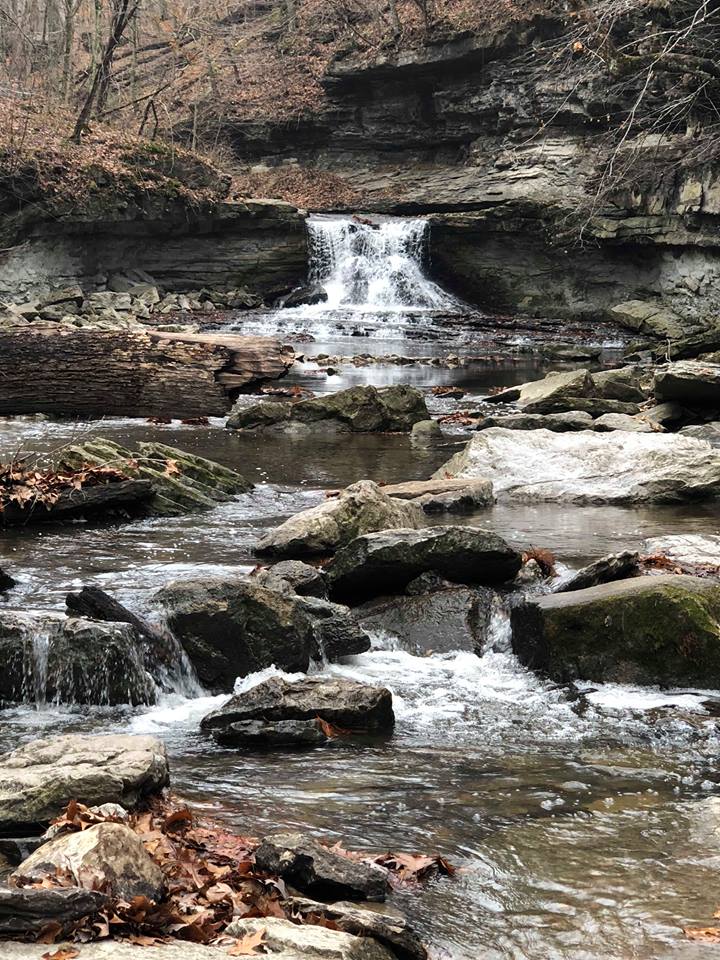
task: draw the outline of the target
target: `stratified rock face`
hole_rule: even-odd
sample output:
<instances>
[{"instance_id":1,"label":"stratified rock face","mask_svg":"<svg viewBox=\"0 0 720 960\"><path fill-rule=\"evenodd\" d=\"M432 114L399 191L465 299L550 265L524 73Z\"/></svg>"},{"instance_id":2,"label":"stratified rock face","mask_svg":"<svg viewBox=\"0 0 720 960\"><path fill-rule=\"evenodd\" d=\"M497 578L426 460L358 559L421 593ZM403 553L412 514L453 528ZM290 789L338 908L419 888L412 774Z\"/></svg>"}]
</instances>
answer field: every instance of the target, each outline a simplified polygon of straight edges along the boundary
<instances>
[{"instance_id":1,"label":"stratified rock face","mask_svg":"<svg viewBox=\"0 0 720 960\"><path fill-rule=\"evenodd\" d=\"M500 584L513 578L521 567L521 556L499 536L491 532L470 527L439 526L417 530L382 531L357 538L341 550L326 568L332 596L342 599L355 600L400 591L421 574L432 572L457 583Z\"/></svg>"},{"instance_id":2,"label":"stratified rock face","mask_svg":"<svg viewBox=\"0 0 720 960\"><path fill-rule=\"evenodd\" d=\"M276 918L263 918L246 920L234 920L225 932L242 940L251 935L264 934L263 946L278 960L349 960L397 960L398 955L370 936L356 936L343 931L310 924L299 924ZM174 956L165 958L158 953L158 960L176 960ZM178 953L177 960L184 960Z\"/></svg>"},{"instance_id":3,"label":"stratified rock face","mask_svg":"<svg viewBox=\"0 0 720 960\"><path fill-rule=\"evenodd\" d=\"M689 360L675 362L659 369L655 375L655 392L658 399L680 402L691 407L704 407L720 410L720 364Z\"/></svg>"},{"instance_id":4,"label":"stratified rock face","mask_svg":"<svg viewBox=\"0 0 720 960\"><path fill-rule=\"evenodd\" d=\"M584 503L682 502L686 500L711 498L720 495L720 455L705 442L672 434L614 432L606 433L555 433L545 430L519 432L493 427L474 436L464 449L437 471L436 476L470 477L481 476L491 478L498 500L549 501Z\"/></svg>"},{"instance_id":5,"label":"stratified rock face","mask_svg":"<svg viewBox=\"0 0 720 960\"><path fill-rule=\"evenodd\" d=\"M269 427L283 427L300 425L322 429L330 425L353 432L409 432L415 423L430 419L422 394L413 388L400 385L382 388L359 386L335 393L297 402L266 402L247 407L236 407L230 414L226 426L232 429L255 429Z\"/></svg>"},{"instance_id":6,"label":"stratified rock face","mask_svg":"<svg viewBox=\"0 0 720 960\"><path fill-rule=\"evenodd\" d=\"M27 879L40 880L48 876L55 876L57 872L68 872L77 886L92 889L99 887L113 896L128 900L140 895L156 901L161 898L165 887L164 875L158 865L150 858L137 834L124 824L107 822L98 824L83 831L61 835L44 844L19 865L13 874L15 880Z\"/></svg>"},{"instance_id":7,"label":"stratified rock face","mask_svg":"<svg viewBox=\"0 0 720 960\"><path fill-rule=\"evenodd\" d=\"M297 557L332 553L360 535L386 529L419 527L424 521L423 509L413 503L404 502L387 495L381 487L371 481L361 481L343 490L338 497L329 499L318 506L295 515L259 540L254 549L255 555L275 557Z\"/></svg>"},{"instance_id":8,"label":"stratified rock face","mask_svg":"<svg viewBox=\"0 0 720 960\"><path fill-rule=\"evenodd\" d=\"M338 605L268 589L241 577L215 578L171 582L156 594L156 600L166 609L168 625L185 649L203 685L220 693L232 690L235 680L273 665L289 672L306 671L312 658L326 655L335 657L359 653L370 648L369 638L352 619L350 612Z\"/></svg>"},{"instance_id":9,"label":"stratified rock face","mask_svg":"<svg viewBox=\"0 0 720 960\"><path fill-rule=\"evenodd\" d=\"M389 888L387 872L379 867L354 861L337 853L310 837L297 833L279 833L265 837L255 854L256 862L261 869L282 877L298 889L320 900L384 900Z\"/></svg>"},{"instance_id":10,"label":"stratified rock face","mask_svg":"<svg viewBox=\"0 0 720 960\"><path fill-rule=\"evenodd\" d=\"M127 220L117 209L115 223L103 210L95 224L90 216L74 223L70 218L38 226L38 235L20 247L0 265L0 293L32 292L64 283L69 276L83 282L96 280L98 274L127 273L138 268L154 277L164 288L182 290L246 286L256 293L274 295L291 289L303 280L307 271L307 245L304 216L288 203L271 200L249 200L243 203L219 203L211 214L202 211L196 220L184 208L140 212L132 205L126 210Z\"/></svg>"},{"instance_id":11,"label":"stratified rock face","mask_svg":"<svg viewBox=\"0 0 720 960\"><path fill-rule=\"evenodd\" d=\"M67 619L55 614L32 614L3 611L0 615L0 646L4 667L0 677L0 700L10 702L111 705L122 704L153 704L156 698L155 685L146 670L140 639L132 625L121 623L101 623L80 618Z\"/></svg>"},{"instance_id":12,"label":"stratified rock face","mask_svg":"<svg viewBox=\"0 0 720 960\"><path fill-rule=\"evenodd\" d=\"M512 613L513 650L525 664L559 681L583 680L680 686L720 687L720 585L712 581L693 577L672 575L635 578L572 592L545 596L515 608Z\"/></svg>"},{"instance_id":13,"label":"stratified rock face","mask_svg":"<svg viewBox=\"0 0 720 960\"><path fill-rule=\"evenodd\" d=\"M158 442L143 442L133 451L103 438L95 438L85 444L68 446L63 452L63 463L74 469L81 469L85 464L102 465L110 462L126 476L146 481L152 485L152 496L143 509L152 515L171 516L214 507L252 489L254 485L235 471L218 463Z\"/></svg>"},{"instance_id":14,"label":"stratified rock face","mask_svg":"<svg viewBox=\"0 0 720 960\"><path fill-rule=\"evenodd\" d=\"M95 913L106 905L108 898L105 893L77 888L38 888L0 887L0 936L24 936L28 934L37 934L49 924L55 922L64 925ZM11 951L16 945L4 943L0 949L4 957L15 956ZM38 958L48 950L45 946L33 955ZM17 953L17 956L31 957L32 953Z\"/></svg>"},{"instance_id":15,"label":"stratified rock face","mask_svg":"<svg viewBox=\"0 0 720 960\"><path fill-rule=\"evenodd\" d=\"M152 736L111 735L107 736L65 735L36 741L11 753L0 756L0 828L43 824L60 814L71 799L89 805L117 803L131 809L141 798L154 795L169 783L168 762L164 744Z\"/></svg>"},{"instance_id":16,"label":"stratified rock face","mask_svg":"<svg viewBox=\"0 0 720 960\"><path fill-rule=\"evenodd\" d=\"M222 707L203 718L201 728L208 731L223 730L233 724L256 720L273 721L301 721L314 720L318 717L340 728L362 732L378 732L392 729L394 722L391 692L385 688L371 686L343 678L322 678L310 677L291 682L279 677L271 678L231 698Z\"/></svg>"}]
</instances>

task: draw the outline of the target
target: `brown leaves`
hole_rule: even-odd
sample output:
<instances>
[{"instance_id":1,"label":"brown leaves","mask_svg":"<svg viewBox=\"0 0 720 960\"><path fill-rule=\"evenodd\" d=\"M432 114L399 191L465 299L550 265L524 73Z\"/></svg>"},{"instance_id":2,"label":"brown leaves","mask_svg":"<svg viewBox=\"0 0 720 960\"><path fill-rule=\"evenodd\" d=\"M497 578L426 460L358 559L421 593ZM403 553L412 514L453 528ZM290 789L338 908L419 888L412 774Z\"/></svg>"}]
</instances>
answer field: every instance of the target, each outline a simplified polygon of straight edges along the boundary
<instances>
[{"instance_id":1,"label":"brown leaves","mask_svg":"<svg viewBox=\"0 0 720 960\"><path fill-rule=\"evenodd\" d=\"M353 731L339 727L325 720L317 715L316 720L318 726L325 736L331 739L352 735Z\"/></svg>"},{"instance_id":2,"label":"brown leaves","mask_svg":"<svg viewBox=\"0 0 720 960\"><path fill-rule=\"evenodd\" d=\"M251 956L256 955L260 952L259 948L263 945L265 938L265 930L260 930L253 934L249 934L240 940L227 951L228 955L233 956Z\"/></svg>"},{"instance_id":3,"label":"brown leaves","mask_svg":"<svg viewBox=\"0 0 720 960\"><path fill-rule=\"evenodd\" d=\"M0 516L11 503L28 512L39 504L50 509L63 494L100 484L122 482L129 478L114 467L85 465L80 469L66 469L62 471L28 469L23 460L15 460L8 464L0 464ZM61 463L60 470L64 469Z\"/></svg>"},{"instance_id":4,"label":"brown leaves","mask_svg":"<svg viewBox=\"0 0 720 960\"><path fill-rule=\"evenodd\" d=\"M73 960L79 956L79 951L72 947L61 947L53 953L49 952L42 954L42 960Z\"/></svg>"},{"instance_id":5,"label":"brown leaves","mask_svg":"<svg viewBox=\"0 0 720 960\"><path fill-rule=\"evenodd\" d=\"M716 927L708 927L704 928L685 928L683 932L689 940L706 943L720 943L720 928Z\"/></svg>"}]
</instances>

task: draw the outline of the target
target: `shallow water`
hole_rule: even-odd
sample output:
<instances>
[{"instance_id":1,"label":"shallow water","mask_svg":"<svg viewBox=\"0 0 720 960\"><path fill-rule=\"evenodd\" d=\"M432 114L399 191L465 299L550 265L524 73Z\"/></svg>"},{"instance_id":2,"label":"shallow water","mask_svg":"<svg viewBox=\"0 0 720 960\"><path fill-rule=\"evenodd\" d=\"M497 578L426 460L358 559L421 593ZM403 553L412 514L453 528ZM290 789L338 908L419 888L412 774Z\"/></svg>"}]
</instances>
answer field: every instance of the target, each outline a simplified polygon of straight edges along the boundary
<instances>
[{"instance_id":1,"label":"shallow water","mask_svg":"<svg viewBox=\"0 0 720 960\"><path fill-rule=\"evenodd\" d=\"M612 685L587 687L582 698L527 672L508 652L507 623L500 610L494 619L492 649L481 659L468 652L420 657L404 652L392 638L376 634L372 651L325 669L330 672L390 686L399 723L393 736L382 742L249 756L221 749L198 732L198 721L223 698L167 696L154 709L82 711L22 708L4 712L0 730L3 749L61 729L158 733L170 747L175 792L247 833L261 834L281 826L306 828L351 847L442 853L460 868L458 875L396 896L440 957L582 960L586 958L651 958L678 940L683 925L708 925L720 899L716 883L720 842L706 826L715 822L704 801L718 793L718 726L702 705L708 692L640 690ZM449 430L445 446L421 450L403 436L238 436L214 420L208 427L161 426L123 419L75 425L22 418L0 422L0 460L21 448L46 456L73 439L102 434L124 443L157 438L238 468L257 484L254 491L203 515L94 526L81 524L4 532L0 540L0 563L19 577L21 586L0 601L4 606L62 609L66 592L93 581L146 615L156 615L151 594L170 579L252 567L251 546L266 527L322 499L325 491L364 478L387 482L425 478L450 456L468 434ZM461 522L492 528L518 547L548 546L564 566L575 567L610 551L638 547L657 534L718 531L717 508L706 505L626 508L503 504ZM427 390L437 384L460 383L468 392L461 402L430 399L431 409L448 411L481 401L488 388L541 376L548 364L535 354L502 357L454 369L387 365L344 368L326 379L312 362L295 371L291 381L323 391L360 383L411 382ZM357 337L322 341L318 327L313 352L359 353ZM430 337L411 344L417 355L445 355L446 344ZM385 330L376 353L407 353L408 341L398 341ZM277 329L297 322L286 311L275 318ZM396 316L389 332L417 329ZM454 342L471 344L471 333Z\"/></svg>"}]
</instances>

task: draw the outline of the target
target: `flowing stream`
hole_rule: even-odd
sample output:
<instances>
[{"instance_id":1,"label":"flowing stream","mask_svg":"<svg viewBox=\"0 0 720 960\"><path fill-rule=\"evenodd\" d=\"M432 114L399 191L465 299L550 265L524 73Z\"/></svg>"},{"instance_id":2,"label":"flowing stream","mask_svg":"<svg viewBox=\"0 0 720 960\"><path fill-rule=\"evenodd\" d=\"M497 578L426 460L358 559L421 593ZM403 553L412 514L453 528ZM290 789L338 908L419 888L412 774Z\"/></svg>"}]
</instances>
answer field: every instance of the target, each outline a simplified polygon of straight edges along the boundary
<instances>
[{"instance_id":1,"label":"flowing stream","mask_svg":"<svg viewBox=\"0 0 720 960\"><path fill-rule=\"evenodd\" d=\"M482 658L463 650L416 657L391 636L375 634L372 651L323 669L327 672L387 685L393 692L398 724L386 741L294 753L244 754L222 749L199 732L198 721L223 698L208 697L181 668L153 708L61 708L43 701L41 673L35 704L3 712L0 747L7 750L40 735L72 730L156 733L169 744L175 792L203 810L255 835L282 827L308 829L350 847L441 853L461 868L457 876L398 894L398 900L441 959L586 960L668 957L684 926L708 926L719 901L720 814L711 799L720 793L718 724L703 705L707 693L587 685L580 697L521 668L509 650L507 619L500 601L493 615L488 650ZM468 436L449 429L443 447L418 448L402 435L254 436L225 431L220 420L203 427L116 420L76 424L20 418L0 422L0 459L22 447L43 453L76 438L102 434L130 446L142 439L160 439L237 468L257 484L255 490L205 514L111 525L14 529L0 537L0 563L21 581L0 603L5 608L63 610L66 592L95 582L144 616L160 617L151 595L169 579L252 568L251 546L267 527L323 499L324 491L364 478L387 482L427 478ZM295 329L299 321L315 336L311 351L356 354L372 339L380 353L415 345L416 355L477 354L477 337L469 327L436 339L429 328L415 325L417 310L447 309L451 300L423 272L423 221L386 221L379 231L347 219L312 221L313 279L328 288L328 304L233 318L232 329ZM548 546L564 567L575 568L610 551L641 546L652 535L719 530L713 506L588 507L504 504L460 521L497 530L517 547ZM480 404L489 387L542 376L549 363L534 352L516 354L501 344L494 355L452 368L382 364L325 375L314 362L300 363L287 382L333 391L357 382L412 382L423 388L458 383L467 393L461 402L427 398L434 413ZM345 318L328 332L328 314L338 309ZM48 662L42 636L34 649L39 664ZM359 342L352 330L369 328L375 331ZM246 688L272 671L241 681Z\"/></svg>"}]
</instances>

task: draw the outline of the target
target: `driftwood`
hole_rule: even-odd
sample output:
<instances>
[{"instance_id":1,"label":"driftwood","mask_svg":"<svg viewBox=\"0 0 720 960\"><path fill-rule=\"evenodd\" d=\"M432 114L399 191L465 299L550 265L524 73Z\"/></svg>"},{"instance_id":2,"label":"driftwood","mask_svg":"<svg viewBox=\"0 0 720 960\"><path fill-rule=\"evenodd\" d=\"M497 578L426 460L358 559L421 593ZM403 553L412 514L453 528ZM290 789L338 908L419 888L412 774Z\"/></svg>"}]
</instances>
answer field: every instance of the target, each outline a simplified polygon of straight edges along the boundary
<instances>
[{"instance_id":1,"label":"driftwood","mask_svg":"<svg viewBox=\"0 0 720 960\"><path fill-rule=\"evenodd\" d=\"M166 416L177 418L225 415L238 393L264 381L284 376L294 360L294 351L277 339L214 334L112 331L33 326L25 329L0 332L0 415L42 413L64 416L93 417L106 415L135 417Z\"/></svg>"},{"instance_id":2,"label":"driftwood","mask_svg":"<svg viewBox=\"0 0 720 960\"><path fill-rule=\"evenodd\" d=\"M152 484L146 480L129 480L117 482L105 483L64 491L54 503L45 503L40 500L31 499L19 504L14 502L6 503L0 517L0 525L21 525L27 523L49 522L60 521L79 516L83 517L96 515L109 516L115 512L138 507L150 499L153 494Z\"/></svg>"}]
</instances>

